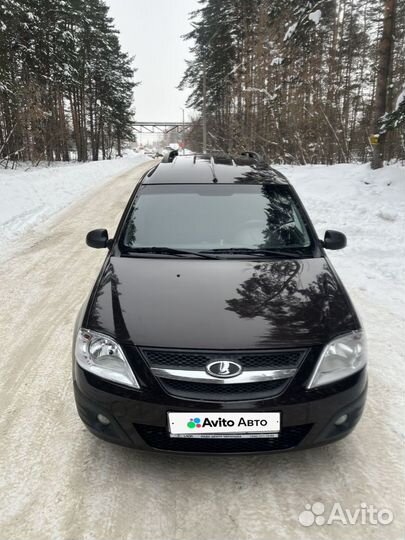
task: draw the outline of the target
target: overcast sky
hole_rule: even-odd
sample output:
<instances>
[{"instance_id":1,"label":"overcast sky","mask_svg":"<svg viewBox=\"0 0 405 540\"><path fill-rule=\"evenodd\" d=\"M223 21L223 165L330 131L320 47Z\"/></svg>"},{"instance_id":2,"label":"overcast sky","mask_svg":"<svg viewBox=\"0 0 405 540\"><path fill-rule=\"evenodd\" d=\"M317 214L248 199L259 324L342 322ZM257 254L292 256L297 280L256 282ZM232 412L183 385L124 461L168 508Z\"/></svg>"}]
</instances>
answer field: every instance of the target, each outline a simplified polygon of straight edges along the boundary
<instances>
[{"instance_id":1,"label":"overcast sky","mask_svg":"<svg viewBox=\"0 0 405 540\"><path fill-rule=\"evenodd\" d=\"M184 106L188 93L179 91L175 88L181 80L185 67L185 59L190 56L188 51L190 44L182 40L180 36L190 31L190 24L188 20L189 13L198 7L198 0L105 0L110 8L110 14L115 20L116 28L120 31L122 48L132 56L136 56L134 64L138 68L136 79L142 83L135 90L136 121L177 121L182 119L182 113L180 108Z\"/></svg>"}]
</instances>

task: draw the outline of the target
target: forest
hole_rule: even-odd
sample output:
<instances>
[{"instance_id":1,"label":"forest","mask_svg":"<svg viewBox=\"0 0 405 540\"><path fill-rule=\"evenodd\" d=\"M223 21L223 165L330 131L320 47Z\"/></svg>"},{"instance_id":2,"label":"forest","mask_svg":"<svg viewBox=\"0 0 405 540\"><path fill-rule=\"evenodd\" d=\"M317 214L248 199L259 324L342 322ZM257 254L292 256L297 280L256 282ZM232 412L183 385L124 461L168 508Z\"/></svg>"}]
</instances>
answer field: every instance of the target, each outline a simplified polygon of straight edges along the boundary
<instances>
[{"instance_id":1,"label":"forest","mask_svg":"<svg viewBox=\"0 0 405 540\"><path fill-rule=\"evenodd\" d=\"M121 50L118 34L105 4L100 0L0 0L0 165L6 166L19 160L37 162L68 161L75 158L79 161L108 159L114 155L121 155L122 142L133 139L133 108L134 70L131 58Z\"/></svg>"},{"instance_id":2,"label":"forest","mask_svg":"<svg viewBox=\"0 0 405 540\"><path fill-rule=\"evenodd\" d=\"M282 163L320 163L371 162L376 169L385 161L405 160L405 1L394 0L200 0L200 8L190 14L191 30L183 37L190 42L191 55L179 88L191 92L187 105L194 113L194 124L187 138L187 146L193 150L232 152L255 150L271 161ZM33 162L108 159L121 154L123 144L134 140L133 90L135 86L133 59L121 50L118 32L103 0L0 0L0 165L7 166L20 160Z\"/></svg>"},{"instance_id":3,"label":"forest","mask_svg":"<svg viewBox=\"0 0 405 540\"><path fill-rule=\"evenodd\" d=\"M191 14L192 29L184 38L190 41L192 56L179 87L192 89L188 105L206 117L208 149L224 151L254 150L274 161L284 163L322 163L329 164L373 160L374 169L382 166L383 160L405 159L405 2L389 0L310 0L299 2L292 0L200 0L201 8ZM201 146L201 117L197 115L187 143L191 146Z\"/></svg>"}]
</instances>

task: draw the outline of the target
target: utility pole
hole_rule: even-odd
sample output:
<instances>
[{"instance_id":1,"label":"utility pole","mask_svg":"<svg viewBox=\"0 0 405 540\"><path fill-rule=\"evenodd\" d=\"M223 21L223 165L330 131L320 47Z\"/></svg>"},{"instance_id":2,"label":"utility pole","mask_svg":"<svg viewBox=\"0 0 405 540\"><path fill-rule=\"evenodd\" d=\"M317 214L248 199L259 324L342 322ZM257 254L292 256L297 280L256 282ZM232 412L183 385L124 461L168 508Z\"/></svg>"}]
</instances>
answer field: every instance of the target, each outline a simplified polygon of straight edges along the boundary
<instances>
[{"instance_id":1,"label":"utility pole","mask_svg":"<svg viewBox=\"0 0 405 540\"><path fill-rule=\"evenodd\" d=\"M186 109L182 108L182 134L183 152L183 157L185 154L185 110Z\"/></svg>"}]
</instances>

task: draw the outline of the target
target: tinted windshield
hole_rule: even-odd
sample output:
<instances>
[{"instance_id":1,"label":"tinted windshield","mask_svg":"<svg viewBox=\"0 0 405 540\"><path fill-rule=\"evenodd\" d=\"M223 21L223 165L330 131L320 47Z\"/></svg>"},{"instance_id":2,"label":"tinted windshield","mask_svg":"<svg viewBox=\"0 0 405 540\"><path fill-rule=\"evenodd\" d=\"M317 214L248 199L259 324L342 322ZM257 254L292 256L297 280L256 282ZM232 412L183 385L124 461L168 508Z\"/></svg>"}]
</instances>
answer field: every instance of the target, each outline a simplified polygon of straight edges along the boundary
<instances>
[{"instance_id":1,"label":"tinted windshield","mask_svg":"<svg viewBox=\"0 0 405 540\"><path fill-rule=\"evenodd\" d=\"M255 249L281 249L307 248L311 245L310 237L303 218L293 199L288 186L266 185L148 185L140 188L123 234L123 244L126 249L131 249L161 246L177 249L199 250L232 249L244 248Z\"/></svg>"}]
</instances>

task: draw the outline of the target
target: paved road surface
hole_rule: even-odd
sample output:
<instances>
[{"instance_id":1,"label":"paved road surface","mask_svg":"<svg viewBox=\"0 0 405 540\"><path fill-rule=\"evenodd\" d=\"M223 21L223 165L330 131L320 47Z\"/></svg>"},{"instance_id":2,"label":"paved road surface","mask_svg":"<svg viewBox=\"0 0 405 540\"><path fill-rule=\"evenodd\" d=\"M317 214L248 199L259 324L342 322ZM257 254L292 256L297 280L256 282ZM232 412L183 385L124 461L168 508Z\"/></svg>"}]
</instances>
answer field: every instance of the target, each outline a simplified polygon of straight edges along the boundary
<instances>
[{"instance_id":1,"label":"paved road surface","mask_svg":"<svg viewBox=\"0 0 405 540\"><path fill-rule=\"evenodd\" d=\"M390 314L370 304L360 291L351 291L371 334L370 345L371 375L369 401L364 419L351 437L334 445L309 451L263 457L190 457L144 454L105 443L94 438L83 427L75 412L70 374L70 346L73 322L77 311L96 276L104 254L84 246L84 234L92 228L107 226L112 230L140 174L151 165L144 164L110 182L59 216L46 236L30 235L17 256L0 266L1 296L0 331L1 347L0 408L2 417L0 437L1 474L0 523L0 540L130 540L202 540L391 539L404 538L404 441L397 427L403 422L404 398L401 392L402 381L397 381L393 369L385 375L384 364L394 358L397 362L405 348L398 323ZM363 502L378 508L388 508L395 514L394 522L388 526L359 525L355 526L330 525L303 527L297 519L305 504L323 502L328 510L334 501L353 511Z\"/></svg>"}]
</instances>

